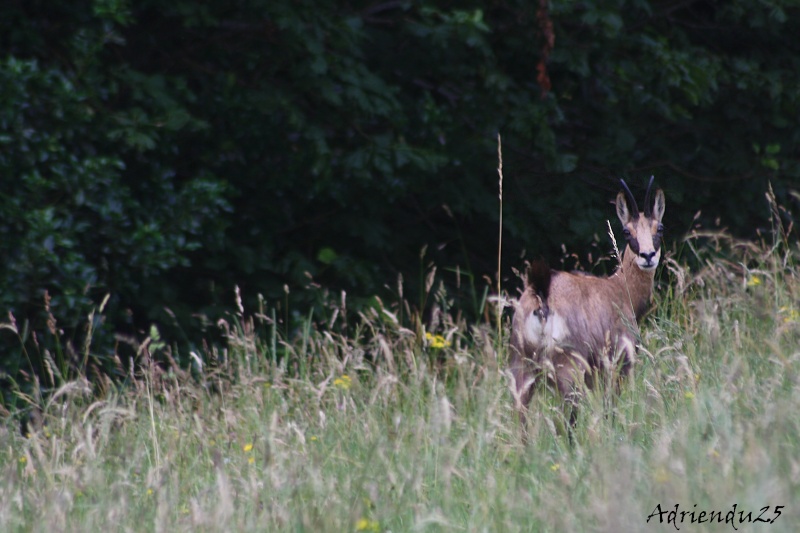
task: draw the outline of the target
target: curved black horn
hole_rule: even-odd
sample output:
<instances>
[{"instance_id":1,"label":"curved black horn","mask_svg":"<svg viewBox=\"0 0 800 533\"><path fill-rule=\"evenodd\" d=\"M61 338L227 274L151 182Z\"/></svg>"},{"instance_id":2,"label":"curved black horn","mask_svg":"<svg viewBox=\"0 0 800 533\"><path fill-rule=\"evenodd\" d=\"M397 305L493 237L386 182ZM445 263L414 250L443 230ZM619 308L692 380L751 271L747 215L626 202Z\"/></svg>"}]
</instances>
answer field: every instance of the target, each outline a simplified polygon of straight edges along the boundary
<instances>
[{"instance_id":1,"label":"curved black horn","mask_svg":"<svg viewBox=\"0 0 800 533\"><path fill-rule=\"evenodd\" d=\"M651 175L651 177L647 187L645 198L645 203L644 212L645 216L649 218L651 215L651 204L650 200L651 192L651 188L654 181L654 176Z\"/></svg>"},{"instance_id":2,"label":"curved black horn","mask_svg":"<svg viewBox=\"0 0 800 533\"><path fill-rule=\"evenodd\" d=\"M635 198L628 187L624 180L620 178L620 181L623 187L625 192L628 199L629 205L632 211L632 217L634 218L638 217L639 213L638 205L637 204Z\"/></svg>"}]
</instances>

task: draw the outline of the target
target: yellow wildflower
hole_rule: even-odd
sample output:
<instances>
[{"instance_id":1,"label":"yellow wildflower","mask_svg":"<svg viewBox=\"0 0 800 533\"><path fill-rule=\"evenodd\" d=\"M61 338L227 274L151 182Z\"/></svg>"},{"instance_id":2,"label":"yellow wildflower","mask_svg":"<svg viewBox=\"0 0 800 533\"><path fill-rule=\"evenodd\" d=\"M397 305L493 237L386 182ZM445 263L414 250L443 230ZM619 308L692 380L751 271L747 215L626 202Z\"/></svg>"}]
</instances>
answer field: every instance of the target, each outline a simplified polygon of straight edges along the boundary
<instances>
[{"instance_id":1,"label":"yellow wildflower","mask_svg":"<svg viewBox=\"0 0 800 533\"><path fill-rule=\"evenodd\" d=\"M446 338L441 335L434 335L429 332L426 332L425 337L427 342L432 348L436 349L440 349L451 346L451 344Z\"/></svg>"},{"instance_id":2,"label":"yellow wildflower","mask_svg":"<svg viewBox=\"0 0 800 533\"><path fill-rule=\"evenodd\" d=\"M22 456L19 458L19 462L22 464L28 463L27 462L27 456Z\"/></svg>"},{"instance_id":3,"label":"yellow wildflower","mask_svg":"<svg viewBox=\"0 0 800 533\"><path fill-rule=\"evenodd\" d=\"M248 459L248 463L250 464L254 464L255 460L256 459L252 456L251 455Z\"/></svg>"},{"instance_id":4,"label":"yellow wildflower","mask_svg":"<svg viewBox=\"0 0 800 533\"><path fill-rule=\"evenodd\" d=\"M694 399L695 395L693 392L689 391L688 391L684 393L684 397L689 400L690 400Z\"/></svg>"},{"instance_id":5,"label":"yellow wildflower","mask_svg":"<svg viewBox=\"0 0 800 533\"><path fill-rule=\"evenodd\" d=\"M560 465L559 463L555 463L550 467L551 471L555 472L559 470L560 469Z\"/></svg>"},{"instance_id":6,"label":"yellow wildflower","mask_svg":"<svg viewBox=\"0 0 800 533\"><path fill-rule=\"evenodd\" d=\"M347 390L351 387L352 381L350 377L346 373L340 377L335 379L333 383L335 387L343 390Z\"/></svg>"},{"instance_id":7,"label":"yellow wildflower","mask_svg":"<svg viewBox=\"0 0 800 533\"><path fill-rule=\"evenodd\" d=\"M779 313L783 316L783 322L785 323L800 322L800 312L788 306L784 306L779 309Z\"/></svg>"},{"instance_id":8,"label":"yellow wildflower","mask_svg":"<svg viewBox=\"0 0 800 533\"><path fill-rule=\"evenodd\" d=\"M248 452L252 451L253 447L254 447L252 443L248 443L243 446L243 450L244 452Z\"/></svg>"},{"instance_id":9,"label":"yellow wildflower","mask_svg":"<svg viewBox=\"0 0 800 533\"><path fill-rule=\"evenodd\" d=\"M373 520L370 520L366 518L361 518L356 522L355 527L355 531L368 531L376 533L380 531L380 526L378 522Z\"/></svg>"},{"instance_id":10,"label":"yellow wildflower","mask_svg":"<svg viewBox=\"0 0 800 533\"><path fill-rule=\"evenodd\" d=\"M746 284L749 287L753 287L761 285L762 281L760 277L755 275L752 275L748 280Z\"/></svg>"},{"instance_id":11,"label":"yellow wildflower","mask_svg":"<svg viewBox=\"0 0 800 533\"><path fill-rule=\"evenodd\" d=\"M317 436L312 436L308 439L313 442L314 442L318 440Z\"/></svg>"}]
</instances>

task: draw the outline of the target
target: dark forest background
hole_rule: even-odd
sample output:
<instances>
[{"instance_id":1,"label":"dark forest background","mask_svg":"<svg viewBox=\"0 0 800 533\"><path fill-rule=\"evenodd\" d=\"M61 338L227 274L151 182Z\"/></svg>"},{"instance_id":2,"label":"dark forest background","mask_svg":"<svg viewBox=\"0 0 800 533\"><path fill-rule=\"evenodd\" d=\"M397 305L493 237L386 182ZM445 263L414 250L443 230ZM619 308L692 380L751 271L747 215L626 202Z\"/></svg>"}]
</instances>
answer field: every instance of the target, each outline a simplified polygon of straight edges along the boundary
<instances>
[{"instance_id":1,"label":"dark forest background","mask_svg":"<svg viewBox=\"0 0 800 533\"><path fill-rule=\"evenodd\" d=\"M89 314L110 294L102 312L94 315L91 355L99 364L122 349L119 336L143 336L154 323L184 358L213 335L209 326L235 308L234 287L239 286L247 308L255 311L259 294L268 305L305 316L327 289L337 296L342 289L354 309L375 295L397 300L397 275L403 276L407 294L417 294L430 264L471 313L496 271L498 219L497 134L503 137L504 203L503 277L511 292L518 283L510 267L520 267L524 257L545 257L555 264L563 257L562 244L590 268L589 256L608 252L604 220L617 224L610 204L623 177L640 197L650 174L667 194L667 241L676 242L696 224L751 238L770 226L765 193L770 182L782 206L798 206L791 189L800 187L800 6L790 0L380 1L172 0L6 0L0 8L0 313L20 334L0 330L0 364L7 377L38 368L34 355L50 350L81 350Z\"/></svg>"}]
</instances>

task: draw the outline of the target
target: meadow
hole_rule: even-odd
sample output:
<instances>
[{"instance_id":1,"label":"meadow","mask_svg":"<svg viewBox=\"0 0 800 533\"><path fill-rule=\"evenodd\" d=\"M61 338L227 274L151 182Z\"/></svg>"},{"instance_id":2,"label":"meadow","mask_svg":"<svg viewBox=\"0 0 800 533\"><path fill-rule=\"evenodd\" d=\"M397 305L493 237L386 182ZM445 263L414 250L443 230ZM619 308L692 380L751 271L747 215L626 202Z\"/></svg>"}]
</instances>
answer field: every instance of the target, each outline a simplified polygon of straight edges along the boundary
<instances>
[{"instance_id":1,"label":"meadow","mask_svg":"<svg viewBox=\"0 0 800 533\"><path fill-rule=\"evenodd\" d=\"M780 224L780 212L774 205L773 232L759 242L740 242L720 233L694 232L674 243L658 274L653 309L642 323L638 365L617 396L604 387L586 394L570 439L559 400L546 392L535 395L524 440L506 371L508 315L499 334L493 319L467 324L433 276L426 290L434 310L423 319L401 299L357 312L347 309L345 294L330 298L327 316L307 315L294 335L284 334L269 304L219 320L227 342L200 355L189 369L160 364L171 349L155 332L139 346L140 363L124 387L98 386L98 380L72 379L49 396L25 398L40 416L23 431L12 416L0 425L0 531L542 531L795 531L800 519L800 275L797 264L797 234ZM517 287L503 287L512 298Z\"/></svg>"}]
</instances>

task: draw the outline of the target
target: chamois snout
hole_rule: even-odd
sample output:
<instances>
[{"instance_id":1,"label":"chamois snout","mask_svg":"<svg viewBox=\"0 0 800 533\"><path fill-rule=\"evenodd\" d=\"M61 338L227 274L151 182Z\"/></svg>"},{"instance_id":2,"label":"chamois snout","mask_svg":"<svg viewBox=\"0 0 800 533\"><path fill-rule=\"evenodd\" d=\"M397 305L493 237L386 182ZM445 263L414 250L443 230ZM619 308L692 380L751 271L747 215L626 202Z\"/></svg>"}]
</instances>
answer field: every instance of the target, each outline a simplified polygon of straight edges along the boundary
<instances>
[{"instance_id":1,"label":"chamois snout","mask_svg":"<svg viewBox=\"0 0 800 533\"><path fill-rule=\"evenodd\" d=\"M654 250L653 252L645 253L640 253L639 255L646 261L646 265L642 265L645 267L649 267L648 266L653 263L653 258L655 257L656 253Z\"/></svg>"}]
</instances>

